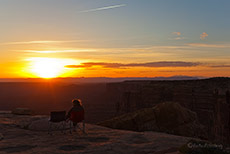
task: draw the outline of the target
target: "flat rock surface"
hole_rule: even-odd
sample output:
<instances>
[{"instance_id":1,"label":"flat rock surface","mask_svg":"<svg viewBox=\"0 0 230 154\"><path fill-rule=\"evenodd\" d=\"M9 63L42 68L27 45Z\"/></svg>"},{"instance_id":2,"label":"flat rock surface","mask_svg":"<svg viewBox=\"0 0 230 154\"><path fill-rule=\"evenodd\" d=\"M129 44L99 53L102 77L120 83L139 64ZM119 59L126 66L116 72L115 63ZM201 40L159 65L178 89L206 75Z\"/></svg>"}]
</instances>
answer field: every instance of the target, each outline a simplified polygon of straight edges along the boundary
<instances>
[{"instance_id":1,"label":"flat rock surface","mask_svg":"<svg viewBox=\"0 0 230 154\"><path fill-rule=\"evenodd\" d=\"M90 124L86 124L86 130L87 134L84 134L79 130L70 134L68 130L65 131L65 134L59 131L54 131L52 135L48 135L47 131L38 131L30 130L27 128L23 128L18 125L18 121L29 121L33 118L33 121L39 120L39 124L43 121L40 119L48 118L45 116L17 116L9 114L0 114L0 131L4 139L0 140L0 153L3 154L14 153L29 154L40 153L44 154L53 153L58 154L75 153L84 154L88 153L99 154L103 153L114 154L120 153L123 154L145 154L149 153L154 154L178 153L178 148L190 140L191 138L184 137L178 136L155 132L138 132L118 130L108 128Z\"/></svg>"}]
</instances>

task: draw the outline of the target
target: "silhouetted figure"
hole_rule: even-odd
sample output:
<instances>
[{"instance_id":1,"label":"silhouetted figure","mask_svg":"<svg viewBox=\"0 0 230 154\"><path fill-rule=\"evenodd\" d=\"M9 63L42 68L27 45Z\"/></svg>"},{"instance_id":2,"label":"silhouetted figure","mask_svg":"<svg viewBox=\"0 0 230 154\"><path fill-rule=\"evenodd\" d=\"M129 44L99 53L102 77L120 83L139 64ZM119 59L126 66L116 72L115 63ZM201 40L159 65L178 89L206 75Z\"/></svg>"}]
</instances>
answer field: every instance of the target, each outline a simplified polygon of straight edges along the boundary
<instances>
[{"instance_id":1,"label":"silhouetted figure","mask_svg":"<svg viewBox=\"0 0 230 154\"><path fill-rule=\"evenodd\" d=\"M74 99L72 100L73 106L69 111L67 115L66 119L71 120L73 123L74 129L75 131L75 126L76 128L78 122L84 121L84 109L83 107L80 99Z\"/></svg>"}]
</instances>

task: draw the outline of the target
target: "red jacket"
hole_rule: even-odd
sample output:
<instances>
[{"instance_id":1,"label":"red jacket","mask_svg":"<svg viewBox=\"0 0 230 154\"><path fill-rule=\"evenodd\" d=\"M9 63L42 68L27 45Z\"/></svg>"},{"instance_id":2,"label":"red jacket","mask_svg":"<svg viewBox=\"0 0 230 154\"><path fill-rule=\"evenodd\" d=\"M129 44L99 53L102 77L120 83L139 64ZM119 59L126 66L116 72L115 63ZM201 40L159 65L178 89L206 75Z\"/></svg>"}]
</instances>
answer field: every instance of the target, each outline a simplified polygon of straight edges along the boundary
<instances>
[{"instance_id":1,"label":"red jacket","mask_svg":"<svg viewBox=\"0 0 230 154\"><path fill-rule=\"evenodd\" d=\"M68 113L67 118L69 118L69 120L70 120L75 123L76 123L80 122L84 120L84 108L81 106L75 106L72 108L71 109Z\"/></svg>"},{"instance_id":2,"label":"red jacket","mask_svg":"<svg viewBox=\"0 0 230 154\"><path fill-rule=\"evenodd\" d=\"M76 123L80 122L84 120L84 110L80 111L72 111L70 115L70 120L75 123Z\"/></svg>"}]
</instances>

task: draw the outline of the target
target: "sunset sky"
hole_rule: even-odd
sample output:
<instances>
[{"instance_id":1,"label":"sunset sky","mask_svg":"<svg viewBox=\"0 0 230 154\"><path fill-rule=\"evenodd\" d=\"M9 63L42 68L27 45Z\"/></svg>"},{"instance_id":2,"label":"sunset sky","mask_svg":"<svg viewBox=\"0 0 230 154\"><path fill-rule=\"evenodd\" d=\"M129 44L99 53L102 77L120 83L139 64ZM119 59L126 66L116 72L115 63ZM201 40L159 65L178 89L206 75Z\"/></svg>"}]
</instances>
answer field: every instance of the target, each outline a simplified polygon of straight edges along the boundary
<instances>
[{"instance_id":1,"label":"sunset sky","mask_svg":"<svg viewBox=\"0 0 230 154\"><path fill-rule=\"evenodd\" d=\"M230 76L230 0L0 0L0 78L20 78L41 77L45 78L60 77L144 77L167 76L182 75L212 77L215 76Z\"/></svg>"}]
</instances>

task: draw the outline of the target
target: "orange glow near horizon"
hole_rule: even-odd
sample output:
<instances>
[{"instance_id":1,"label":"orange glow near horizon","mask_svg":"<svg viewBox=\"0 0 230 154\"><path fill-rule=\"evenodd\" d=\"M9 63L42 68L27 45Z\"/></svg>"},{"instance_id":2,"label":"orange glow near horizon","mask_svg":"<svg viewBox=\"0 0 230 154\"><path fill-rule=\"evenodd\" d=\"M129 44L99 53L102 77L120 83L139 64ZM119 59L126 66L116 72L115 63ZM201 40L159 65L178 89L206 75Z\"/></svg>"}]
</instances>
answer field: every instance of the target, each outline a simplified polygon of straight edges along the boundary
<instances>
[{"instance_id":1,"label":"orange glow near horizon","mask_svg":"<svg viewBox=\"0 0 230 154\"><path fill-rule=\"evenodd\" d=\"M157 67L135 66L119 67L119 63L122 66L128 63L134 63L130 62L125 63L120 60L112 61L106 60L90 59L84 59L79 56L79 58L74 57L72 58L62 58L64 54L54 53L56 54L43 54L39 53L39 55L29 55L21 57L20 60L16 60L11 62L1 62L0 65L2 68L0 74L0 78L38 78L49 79L53 78L84 77L110 77L114 78L125 77L156 77L163 76L165 77L181 75L190 76L201 76L205 77L224 76L229 76L229 67L209 67L209 65L194 66L188 67L169 67L171 66ZM72 65L77 67L65 67L68 65Z\"/></svg>"},{"instance_id":2,"label":"orange glow near horizon","mask_svg":"<svg viewBox=\"0 0 230 154\"><path fill-rule=\"evenodd\" d=\"M166 77L179 75L194 76L212 77L217 76L229 76L229 68L211 68L206 66L184 67L161 67L157 68L153 67L138 67L116 68L105 68L102 66L85 67L73 68L68 68L64 66L69 65L80 65L85 66L82 64L88 61L76 60L77 59L60 58L36 57L26 58L19 62L3 63L0 65L4 68L1 72L1 78L41 78L48 79L62 77L60 78L71 77L114 77L112 78L121 77L155 77L162 76Z\"/></svg>"},{"instance_id":3,"label":"orange glow near horizon","mask_svg":"<svg viewBox=\"0 0 230 154\"><path fill-rule=\"evenodd\" d=\"M33 76L41 78L50 79L50 78L63 77L70 76L73 72L73 70L66 68L65 65L80 63L75 61L77 60L68 59L54 58L30 58L26 60L29 61L29 65L26 69L26 72L33 75L31 76ZM76 73L76 70L75 71Z\"/></svg>"}]
</instances>

